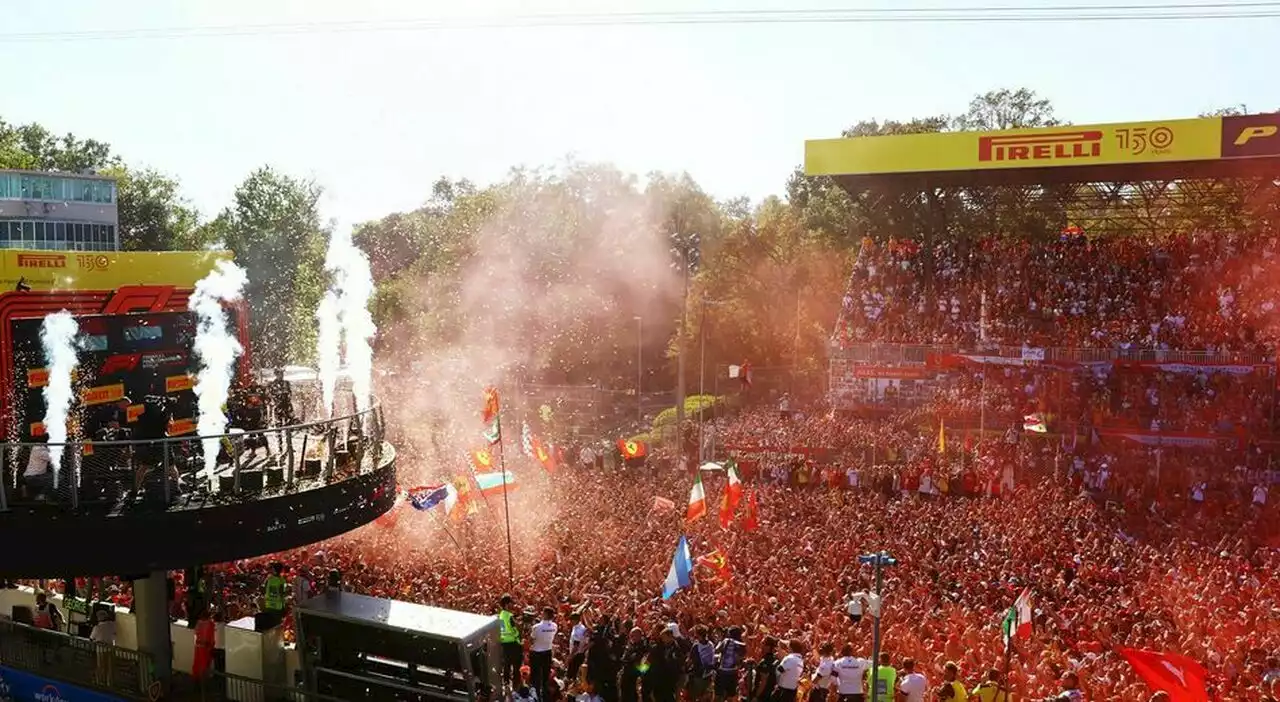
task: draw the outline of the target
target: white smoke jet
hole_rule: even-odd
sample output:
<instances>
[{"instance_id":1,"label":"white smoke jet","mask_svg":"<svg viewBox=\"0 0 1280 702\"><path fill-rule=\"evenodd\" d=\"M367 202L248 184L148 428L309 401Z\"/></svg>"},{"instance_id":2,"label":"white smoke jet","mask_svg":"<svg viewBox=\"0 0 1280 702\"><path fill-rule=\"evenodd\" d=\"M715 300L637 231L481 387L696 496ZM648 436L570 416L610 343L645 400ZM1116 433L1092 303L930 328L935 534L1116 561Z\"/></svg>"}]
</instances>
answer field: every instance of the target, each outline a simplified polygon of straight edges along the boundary
<instances>
[{"instance_id":1,"label":"white smoke jet","mask_svg":"<svg viewBox=\"0 0 1280 702\"><path fill-rule=\"evenodd\" d=\"M325 265L334 277L330 290L336 292L345 348L344 362L350 374L357 411L364 411L370 407L373 356L371 342L377 332L368 306L375 291L369 261L364 252L354 245L350 229L339 230L335 228L329 242Z\"/></svg>"},{"instance_id":2,"label":"white smoke jet","mask_svg":"<svg viewBox=\"0 0 1280 702\"><path fill-rule=\"evenodd\" d=\"M215 470L220 441L217 437L226 431L227 419L223 409L229 397L235 361L243 352L241 344L228 327L227 316L223 304L238 301L248 280L245 271L230 261L222 260L197 284L188 304L188 309L196 313L199 322L193 348L201 361L194 390L198 400L198 432L204 439L204 472L208 477L213 491L218 490Z\"/></svg>"},{"instance_id":3,"label":"white smoke jet","mask_svg":"<svg viewBox=\"0 0 1280 702\"><path fill-rule=\"evenodd\" d=\"M332 417L335 389L341 362L341 323L339 317L339 300L337 295L332 289L325 293L316 311L318 327L317 341L318 375L321 388L323 412L326 418Z\"/></svg>"},{"instance_id":4,"label":"white smoke jet","mask_svg":"<svg viewBox=\"0 0 1280 702\"><path fill-rule=\"evenodd\" d=\"M78 323L68 310L63 310L45 317L42 323L40 336L48 370L48 377L43 393L46 407L43 422L48 439L48 447L55 490L59 485L61 462L65 442L67 438L67 419L73 397L72 376L78 361L75 339L78 332Z\"/></svg>"}]
</instances>

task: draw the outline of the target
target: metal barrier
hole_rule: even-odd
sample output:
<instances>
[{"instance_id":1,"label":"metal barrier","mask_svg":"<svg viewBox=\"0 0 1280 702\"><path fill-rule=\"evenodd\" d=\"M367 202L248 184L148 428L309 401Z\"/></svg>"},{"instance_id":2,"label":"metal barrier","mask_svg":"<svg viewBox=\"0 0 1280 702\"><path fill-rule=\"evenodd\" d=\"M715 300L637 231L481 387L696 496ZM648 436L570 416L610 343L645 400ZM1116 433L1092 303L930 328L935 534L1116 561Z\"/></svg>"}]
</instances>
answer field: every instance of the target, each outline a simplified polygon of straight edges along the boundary
<instances>
[{"instance_id":1,"label":"metal barrier","mask_svg":"<svg viewBox=\"0 0 1280 702\"><path fill-rule=\"evenodd\" d=\"M149 440L75 441L62 444L7 442L0 445L0 513L19 507L55 506L72 510L116 514L138 510L190 509L275 496L316 488L372 471L381 464L385 429L380 405L375 400L370 408L335 417L281 427L231 431L217 436L191 436ZM206 473L204 456L207 449L218 450L213 476ZM43 461L46 472L26 476L32 466L40 468ZM55 472L51 454L60 452L61 456Z\"/></svg>"},{"instance_id":2,"label":"metal barrier","mask_svg":"<svg viewBox=\"0 0 1280 702\"><path fill-rule=\"evenodd\" d=\"M1190 350L1048 347L1043 349L1043 361L1071 363L1093 363L1115 361L1175 363L1194 363L1210 365L1271 365L1276 358L1265 354ZM1018 346L998 346L981 349L964 349L956 345L932 345L889 343L853 343L831 345L830 358L869 364L898 365L924 365L930 356L963 353L978 353L982 355L1009 358L1024 358L1025 348Z\"/></svg>"},{"instance_id":3,"label":"metal barrier","mask_svg":"<svg viewBox=\"0 0 1280 702\"><path fill-rule=\"evenodd\" d=\"M208 702L274 702L281 701L314 702L349 702L339 698L308 691L301 688L270 685L262 681L231 674L213 671L208 679L197 682L199 694L191 698Z\"/></svg>"},{"instance_id":4,"label":"metal barrier","mask_svg":"<svg viewBox=\"0 0 1280 702\"><path fill-rule=\"evenodd\" d=\"M41 629L7 620L0 620L0 665L78 686L102 691L132 699L146 700L153 691L152 662L147 654L100 643L54 631Z\"/></svg>"}]
</instances>

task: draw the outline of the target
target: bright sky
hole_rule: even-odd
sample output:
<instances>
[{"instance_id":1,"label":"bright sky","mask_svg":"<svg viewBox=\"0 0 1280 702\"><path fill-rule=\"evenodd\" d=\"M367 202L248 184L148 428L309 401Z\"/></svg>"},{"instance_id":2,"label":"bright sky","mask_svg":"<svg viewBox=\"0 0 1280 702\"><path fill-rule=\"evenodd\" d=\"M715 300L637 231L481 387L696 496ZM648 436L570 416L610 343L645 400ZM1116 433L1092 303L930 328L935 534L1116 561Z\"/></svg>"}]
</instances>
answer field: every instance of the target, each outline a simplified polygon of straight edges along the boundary
<instances>
[{"instance_id":1,"label":"bright sky","mask_svg":"<svg viewBox=\"0 0 1280 702\"><path fill-rule=\"evenodd\" d=\"M777 194L802 155L804 139L831 136L858 120L962 112L973 95L997 87L1030 87L1055 102L1060 117L1077 123L1189 117L1211 109L1244 103L1256 111L1280 109L1275 70L1280 19L1162 22L942 24L793 24L501 28L94 40L0 40L6 75L0 95L0 117L107 141L134 164L150 165L180 178L186 195L207 217L229 204L235 185L263 163L319 182L327 190L323 214L348 224L415 207L428 198L432 182L441 175L491 182L515 165L549 165L568 157L610 161L631 172L687 171L717 198ZM0 0L0 34L456 16L460 13L631 12L745 9L733 0L561 0L478 0L451 4L435 0L55 0ZM902 0L883 0L877 5L815 0L760 0L750 8L907 7ZM997 3L908 0L919 8ZM1002 0L1025 8L1047 0Z\"/></svg>"}]
</instances>

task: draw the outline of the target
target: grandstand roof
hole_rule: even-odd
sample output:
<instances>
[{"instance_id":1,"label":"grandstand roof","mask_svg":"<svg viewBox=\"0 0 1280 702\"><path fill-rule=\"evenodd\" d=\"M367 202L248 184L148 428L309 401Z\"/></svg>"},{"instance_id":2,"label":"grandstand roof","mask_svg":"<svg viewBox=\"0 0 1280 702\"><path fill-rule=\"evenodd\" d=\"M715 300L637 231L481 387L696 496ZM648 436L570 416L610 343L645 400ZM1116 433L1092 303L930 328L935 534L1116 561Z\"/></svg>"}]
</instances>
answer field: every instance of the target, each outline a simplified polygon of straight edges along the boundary
<instances>
[{"instance_id":1,"label":"grandstand roof","mask_svg":"<svg viewBox=\"0 0 1280 702\"><path fill-rule=\"evenodd\" d=\"M1280 113L982 132L952 132L814 140L805 143L805 174L811 176L832 176L848 191L882 186L917 188L930 187L1156 181L1250 177L1280 177Z\"/></svg>"}]
</instances>

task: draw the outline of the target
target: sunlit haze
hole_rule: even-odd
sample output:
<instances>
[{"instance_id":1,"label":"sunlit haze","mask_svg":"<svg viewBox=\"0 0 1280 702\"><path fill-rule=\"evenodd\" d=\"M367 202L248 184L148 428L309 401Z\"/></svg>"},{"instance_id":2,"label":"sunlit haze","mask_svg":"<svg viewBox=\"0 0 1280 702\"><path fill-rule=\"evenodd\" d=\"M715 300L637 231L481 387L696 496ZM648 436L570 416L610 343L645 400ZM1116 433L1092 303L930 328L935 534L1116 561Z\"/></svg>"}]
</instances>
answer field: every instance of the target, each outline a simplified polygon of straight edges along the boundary
<instances>
[{"instance_id":1,"label":"sunlit haze","mask_svg":"<svg viewBox=\"0 0 1280 702\"><path fill-rule=\"evenodd\" d=\"M164 35L154 39L53 40L45 33L364 20L437 19L565 12L636 12L743 9L733 2L481 2L464 4L405 0L259 2L247 0L164 2L159 0L28 2L5 0L0 35L43 34L46 38L3 42L5 56L23 56L0 97L0 115L10 122L40 122L52 130L105 140L132 162L169 172L207 218L226 206L243 175L264 164L316 181L326 189L323 214L349 224L416 207L428 197L431 183L440 175L492 182L514 165L551 166L567 157L613 162L627 172L687 171L717 198L777 194L789 170L801 161L803 139L834 135L858 120L961 113L972 96L997 87L1028 87L1053 101L1062 117L1078 123L1186 117L1242 102L1257 110L1275 108L1274 47L1280 20L931 24L728 24L452 29L193 37ZM792 8L775 0L752 8ZM806 8L850 6L808 2Z\"/></svg>"}]
</instances>

